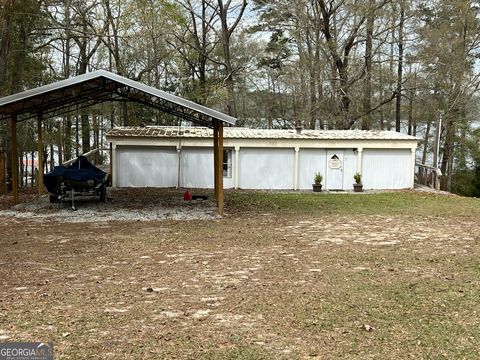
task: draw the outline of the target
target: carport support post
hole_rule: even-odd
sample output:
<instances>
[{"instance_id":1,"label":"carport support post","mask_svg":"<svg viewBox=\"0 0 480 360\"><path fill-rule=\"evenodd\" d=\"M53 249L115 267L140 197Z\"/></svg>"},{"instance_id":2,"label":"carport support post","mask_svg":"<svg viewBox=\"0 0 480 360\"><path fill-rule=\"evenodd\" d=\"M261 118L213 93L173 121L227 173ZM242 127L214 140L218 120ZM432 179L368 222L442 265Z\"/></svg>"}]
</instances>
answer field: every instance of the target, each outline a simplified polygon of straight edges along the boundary
<instances>
[{"instance_id":1,"label":"carport support post","mask_svg":"<svg viewBox=\"0 0 480 360\"><path fill-rule=\"evenodd\" d=\"M224 213L223 212L223 201L224 203L223 194L223 123L215 119L214 119L213 123L214 127L214 189L216 200L217 208L220 214Z\"/></svg>"},{"instance_id":2,"label":"carport support post","mask_svg":"<svg viewBox=\"0 0 480 360\"><path fill-rule=\"evenodd\" d=\"M217 206L220 214L223 214L224 199L223 178L223 122L219 122L218 125L219 134L218 135L218 161L219 165L217 169L218 169L218 189Z\"/></svg>"},{"instance_id":3,"label":"carport support post","mask_svg":"<svg viewBox=\"0 0 480 360\"><path fill-rule=\"evenodd\" d=\"M218 205L218 195L217 191L218 187L218 173L217 169L218 165L218 122L215 118L213 121L213 131L214 151L214 190L215 196L217 203L217 207Z\"/></svg>"},{"instance_id":4,"label":"carport support post","mask_svg":"<svg viewBox=\"0 0 480 360\"><path fill-rule=\"evenodd\" d=\"M41 112L37 114L37 137L38 135L37 148L38 156L37 187L39 197L43 192L44 183L43 174L43 137L42 125L43 119L43 115Z\"/></svg>"},{"instance_id":5,"label":"carport support post","mask_svg":"<svg viewBox=\"0 0 480 360\"><path fill-rule=\"evenodd\" d=\"M18 181L19 161L17 147L17 115L12 115L10 120L11 122L11 144L12 150L11 148L12 166L12 187L14 204L18 204L19 200L18 195Z\"/></svg>"}]
</instances>

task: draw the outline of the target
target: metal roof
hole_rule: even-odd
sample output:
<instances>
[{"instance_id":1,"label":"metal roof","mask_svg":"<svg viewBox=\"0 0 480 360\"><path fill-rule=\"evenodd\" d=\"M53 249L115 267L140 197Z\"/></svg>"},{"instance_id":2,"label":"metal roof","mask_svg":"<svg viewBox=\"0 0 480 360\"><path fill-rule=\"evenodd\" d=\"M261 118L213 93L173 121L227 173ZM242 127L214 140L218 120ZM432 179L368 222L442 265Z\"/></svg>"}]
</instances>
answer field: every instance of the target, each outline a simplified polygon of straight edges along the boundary
<instances>
[{"instance_id":1,"label":"metal roof","mask_svg":"<svg viewBox=\"0 0 480 360\"><path fill-rule=\"evenodd\" d=\"M45 117L60 115L69 111L107 101L131 101L150 106L200 125L207 126L212 126L212 120L215 119L233 125L237 122L235 118L207 107L143 84L104 70L100 70L70 78L5 97L0 99L0 120L8 118L12 115L17 115L19 120L35 117L40 111Z\"/></svg>"},{"instance_id":2,"label":"metal roof","mask_svg":"<svg viewBox=\"0 0 480 360\"><path fill-rule=\"evenodd\" d=\"M303 130L299 133L295 130L259 129L254 129L229 127L224 129L224 138L239 139L295 139L318 140L386 140L409 141L419 141L416 137L396 132L390 131L360 130ZM146 127L117 127L112 129L107 133L107 137L137 137L160 138L175 138L179 137L188 138L213 138L213 131L205 127L174 127L148 126Z\"/></svg>"}]
</instances>

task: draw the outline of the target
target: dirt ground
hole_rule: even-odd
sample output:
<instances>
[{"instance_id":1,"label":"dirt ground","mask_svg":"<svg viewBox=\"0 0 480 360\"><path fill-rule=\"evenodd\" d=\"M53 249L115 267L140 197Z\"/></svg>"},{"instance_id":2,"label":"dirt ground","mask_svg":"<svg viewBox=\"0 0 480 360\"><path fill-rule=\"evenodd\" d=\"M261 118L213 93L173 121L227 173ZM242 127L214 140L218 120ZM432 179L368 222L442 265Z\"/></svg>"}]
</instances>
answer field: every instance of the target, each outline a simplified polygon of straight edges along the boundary
<instances>
[{"instance_id":1,"label":"dirt ground","mask_svg":"<svg viewBox=\"0 0 480 360\"><path fill-rule=\"evenodd\" d=\"M0 240L0 341L54 341L55 358L170 359L282 359L395 358L475 358L479 355L480 291L480 221L476 216L422 217L403 215L314 215L310 214L234 213L229 208L223 218L147 221L141 220L67 222L54 218L31 219L2 214Z\"/></svg>"}]
</instances>

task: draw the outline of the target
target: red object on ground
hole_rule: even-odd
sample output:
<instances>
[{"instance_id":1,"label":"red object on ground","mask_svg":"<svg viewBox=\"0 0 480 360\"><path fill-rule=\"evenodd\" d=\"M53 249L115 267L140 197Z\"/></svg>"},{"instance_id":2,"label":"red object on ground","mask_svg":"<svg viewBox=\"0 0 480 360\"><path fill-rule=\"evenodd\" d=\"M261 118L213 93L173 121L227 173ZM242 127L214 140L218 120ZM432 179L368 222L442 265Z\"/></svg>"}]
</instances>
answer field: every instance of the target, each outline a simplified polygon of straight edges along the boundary
<instances>
[{"instance_id":1,"label":"red object on ground","mask_svg":"<svg viewBox=\"0 0 480 360\"><path fill-rule=\"evenodd\" d=\"M192 200L192 196L188 190L184 193L183 198L185 201L189 201Z\"/></svg>"}]
</instances>

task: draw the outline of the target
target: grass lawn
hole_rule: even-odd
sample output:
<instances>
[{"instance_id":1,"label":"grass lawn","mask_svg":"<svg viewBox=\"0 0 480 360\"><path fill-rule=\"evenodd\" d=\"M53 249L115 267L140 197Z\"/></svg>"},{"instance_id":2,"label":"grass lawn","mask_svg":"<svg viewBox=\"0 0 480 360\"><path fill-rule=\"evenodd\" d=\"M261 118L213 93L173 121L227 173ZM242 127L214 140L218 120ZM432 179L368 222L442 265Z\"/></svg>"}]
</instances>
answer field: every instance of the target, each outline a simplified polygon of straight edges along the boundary
<instances>
[{"instance_id":1,"label":"grass lawn","mask_svg":"<svg viewBox=\"0 0 480 360\"><path fill-rule=\"evenodd\" d=\"M398 359L413 358L478 359L480 351L480 199L409 192L366 194L330 194L227 191L225 217L216 220L194 221L115 221L76 223L1 217L0 251L0 341L54 341L55 358L170 359ZM178 192L151 190L149 200L175 196Z\"/></svg>"}]
</instances>

